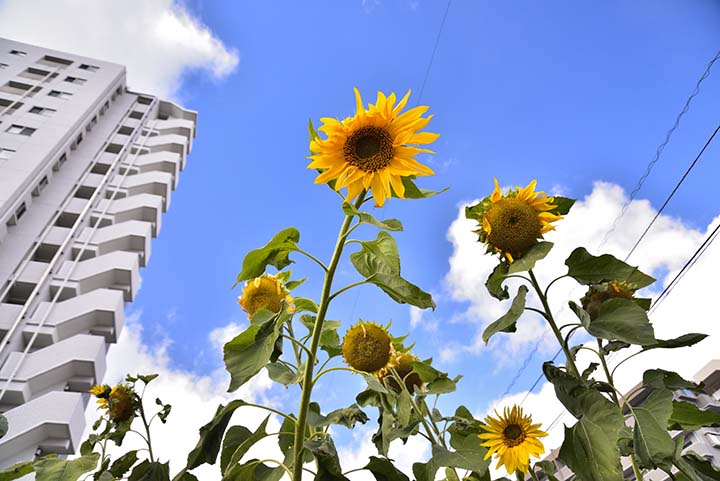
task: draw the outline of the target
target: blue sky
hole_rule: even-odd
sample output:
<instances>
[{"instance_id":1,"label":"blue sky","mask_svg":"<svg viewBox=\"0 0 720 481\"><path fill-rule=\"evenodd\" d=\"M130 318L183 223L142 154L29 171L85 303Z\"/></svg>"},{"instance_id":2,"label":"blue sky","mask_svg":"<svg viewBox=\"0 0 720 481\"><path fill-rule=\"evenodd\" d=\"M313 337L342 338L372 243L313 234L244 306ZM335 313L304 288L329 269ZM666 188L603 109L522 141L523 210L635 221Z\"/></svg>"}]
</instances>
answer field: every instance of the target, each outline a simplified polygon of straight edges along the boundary
<instances>
[{"instance_id":1,"label":"blue sky","mask_svg":"<svg viewBox=\"0 0 720 481\"><path fill-rule=\"evenodd\" d=\"M406 278L440 295L435 317L443 324L466 309L468 305L448 300L443 283L452 249L446 235L460 202L488 195L495 175L506 185L526 183L535 178L547 191L558 185L564 194L580 198L591 192L594 181L604 180L632 190L717 47L720 7L714 2L557 2L552 9L537 2L452 2L422 99L435 116L428 129L443 134L434 145L437 155L423 158L438 174L420 181L425 188L452 187L445 195L422 201L393 201L375 215L402 219L406 231L397 235ZM216 357L198 343L211 329L244 319L230 287L246 252L265 243L277 231L290 225L300 229L302 247L327 259L341 219L337 198L326 188L312 184L314 174L307 169L307 118L350 115L355 107L351 89L356 85L370 102L377 90L402 92L413 88L411 103L415 103L446 6L445 2L383 2L364 6L358 2L330 2L269 4L265 2L189 2L189 9L241 56L236 72L221 82L191 74L186 77L179 94L185 106L199 111L198 138L159 238L155 241L151 267L143 272L143 287L133 308L142 308L147 343L155 343L167 336L173 341L168 353L178 366L203 372L215 367ZM720 78L717 73L709 77L639 195L658 206L715 127ZM472 327L456 322L435 332L411 331L407 306L396 306L371 286L349 293L334 306L331 316L349 324L359 316L383 322L392 319L397 333L410 332L422 357L435 356L442 342L459 342L472 333ZM718 212L718 203L711 200L719 173L717 145L711 147L665 212L693 227L704 228ZM446 367L467 377L456 398L478 409L502 392L521 361L496 370L481 395L473 388L474 366L493 359L481 352ZM298 293L316 297L322 279L316 269L298 258L295 275L311 277ZM543 356L539 355L518 386L527 389ZM352 267L340 271L337 286L352 278Z\"/></svg>"}]
</instances>

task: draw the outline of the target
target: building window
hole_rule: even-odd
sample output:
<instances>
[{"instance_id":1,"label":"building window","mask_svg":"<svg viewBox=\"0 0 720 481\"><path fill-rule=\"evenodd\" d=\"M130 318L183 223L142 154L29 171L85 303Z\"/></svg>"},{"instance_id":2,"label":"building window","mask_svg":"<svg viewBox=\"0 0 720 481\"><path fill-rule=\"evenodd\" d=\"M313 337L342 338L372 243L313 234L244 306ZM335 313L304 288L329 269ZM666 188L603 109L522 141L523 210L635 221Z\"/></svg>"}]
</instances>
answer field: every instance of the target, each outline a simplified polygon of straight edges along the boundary
<instances>
[{"instance_id":1,"label":"building window","mask_svg":"<svg viewBox=\"0 0 720 481\"><path fill-rule=\"evenodd\" d=\"M10 54L18 56L26 56L27 54L27 52L22 51L14 49L10 51Z\"/></svg>"},{"instance_id":2,"label":"building window","mask_svg":"<svg viewBox=\"0 0 720 481\"><path fill-rule=\"evenodd\" d=\"M153 99L152 98L144 97L140 96L142 97L138 97L137 102L140 104L145 105L149 105L151 104Z\"/></svg>"},{"instance_id":3,"label":"building window","mask_svg":"<svg viewBox=\"0 0 720 481\"><path fill-rule=\"evenodd\" d=\"M62 165L67 159L67 157L65 153L63 153L53 166L53 170L56 171L58 171Z\"/></svg>"},{"instance_id":4,"label":"building window","mask_svg":"<svg viewBox=\"0 0 720 481\"><path fill-rule=\"evenodd\" d=\"M24 136L31 136L36 130L35 128L27 127L20 125L16 124L12 124L11 126L6 129L6 132L13 134L23 135Z\"/></svg>"},{"instance_id":5,"label":"building window","mask_svg":"<svg viewBox=\"0 0 720 481\"><path fill-rule=\"evenodd\" d=\"M129 118L136 119L142 119L143 115L143 113L138 111L133 111L129 114Z\"/></svg>"},{"instance_id":6,"label":"building window","mask_svg":"<svg viewBox=\"0 0 720 481\"><path fill-rule=\"evenodd\" d=\"M86 79L79 78L77 77L68 76L63 80L66 82L81 85L85 83Z\"/></svg>"},{"instance_id":7,"label":"building window","mask_svg":"<svg viewBox=\"0 0 720 481\"><path fill-rule=\"evenodd\" d=\"M33 106L29 111L30 113L51 117L56 113L56 110L54 109L36 106Z\"/></svg>"},{"instance_id":8,"label":"building window","mask_svg":"<svg viewBox=\"0 0 720 481\"><path fill-rule=\"evenodd\" d=\"M100 68L97 66L86 64L81 64L79 67L79 69L92 72L96 72Z\"/></svg>"},{"instance_id":9,"label":"building window","mask_svg":"<svg viewBox=\"0 0 720 481\"><path fill-rule=\"evenodd\" d=\"M2 115L11 115L15 113L19 108L23 106L23 102L12 101L4 98L0 98L0 112L2 112Z\"/></svg>"},{"instance_id":10,"label":"building window","mask_svg":"<svg viewBox=\"0 0 720 481\"><path fill-rule=\"evenodd\" d=\"M9 65L5 63L1 63L0 61L0 69L4 69L8 67Z\"/></svg>"},{"instance_id":11,"label":"building window","mask_svg":"<svg viewBox=\"0 0 720 481\"><path fill-rule=\"evenodd\" d=\"M33 189L32 194L34 196L39 196L42 191L48 185L49 181L47 176L43 176L43 177L39 182L37 186Z\"/></svg>"},{"instance_id":12,"label":"building window","mask_svg":"<svg viewBox=\"0 0 720 481\"><path fill-rule=\"evenodd\" d=\"M15 95L32 97L35 93L41 90L41 87L35 87L34 89L32 85L14 81L10 81L0 87L0 91L10 93Z\"/></svg>"},{"instance_id":13,"label":"building window","mask_svg":"<svg viewBox=\"0 0 720 481\"><path fill-rule=\"evenodd\" d=\"M16 151L12 149L4 148L0 147L0 160L9 160L11 157Z\"/></svg>"},{"instance_id":14,"label":"building window","mask_svg":"<svg viewBox=\"0 0 720 481\"><path fill-rule=\"evenodd\" d=\"M65 100L69 99L72 95L72 93L61 91L55 90L51 90L48 94L48 96L58 98Z\"/></svg>"},{"instance_id":15,"label":"building window","mask_svg":"<svg viewBox=\"0 0 720 481\"><path fill-rule=\"evenodd\" d=\"M38 63L51 66L58 68L63 68L68 66L74 63L70 60L62 58L48 55L45 55Z\"/></svg>"},{"instance_id":16,"label":"building window","mask_svg":"<svg viewBox=\"0 0 720 481\"><path fill-rule=\"evenodd\" d=\"M20 219L24 214L27 210L26 205L23 201L20 205L15 212L15 216L16 220L20 220Z\"/></svg>"}]
</instances>

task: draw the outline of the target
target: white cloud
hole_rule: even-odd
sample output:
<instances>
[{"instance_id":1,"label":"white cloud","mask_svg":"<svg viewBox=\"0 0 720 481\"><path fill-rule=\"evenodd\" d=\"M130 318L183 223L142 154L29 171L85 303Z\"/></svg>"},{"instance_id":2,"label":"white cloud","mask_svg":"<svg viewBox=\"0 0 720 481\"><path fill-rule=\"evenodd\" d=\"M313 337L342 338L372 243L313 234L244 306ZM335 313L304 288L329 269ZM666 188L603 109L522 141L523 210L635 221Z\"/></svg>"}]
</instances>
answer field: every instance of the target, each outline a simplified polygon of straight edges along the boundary
<instances>
[{"instance_id":1,"label":"white cloud","mask_svg":"<svg viewBox=\"0 0 720 481\"><path fill-rule=\"evenodd\" d=\"M6 0L0 4L0 30L3 36L19 41L122 64L127 67L128 85L132 89L166 97L176 96L184 73L193 69L208 72L212 78L220 79L231 73L239 62L236 49L228 48L197 18L192 16L178 0L125 0L121 2L101 2L90 0Z\"/></svg>"}]
</instances>

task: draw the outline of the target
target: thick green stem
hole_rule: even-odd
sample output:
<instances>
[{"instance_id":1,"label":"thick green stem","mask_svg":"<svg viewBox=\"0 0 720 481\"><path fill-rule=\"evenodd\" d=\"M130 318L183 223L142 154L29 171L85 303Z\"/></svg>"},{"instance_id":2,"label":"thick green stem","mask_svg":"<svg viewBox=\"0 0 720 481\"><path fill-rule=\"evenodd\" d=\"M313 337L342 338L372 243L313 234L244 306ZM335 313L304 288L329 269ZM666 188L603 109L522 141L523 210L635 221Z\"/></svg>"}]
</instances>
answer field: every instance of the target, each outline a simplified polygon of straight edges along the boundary
<instances>
[{"instance_id":1,"label":"thick green stem","mask_svg":"<svg viewBox=\"0 0 720 481\"><path fill-rule=\"evenodd\" d=\"M532 270L529 270L529 274L531 279L531 283L540 299L545 311L545 317L564 353L566 357L567 366L571 373L579 379L580 375L569 349L554 319L547 300L545 293L541 288Z\"/></svg>"},{"instance_id":2,"label":"thick green stem","mask_svg":"<svg viewBox=\"0 0 720 481\"><path fill-rule=\"evenodd\" d=\"M147 435L146 441L148 446L148 452L150 457L150 461L153 462L155 461L154 458L151 441L150 428L149 423L147 422L143 406L141 404L140 409L141 418L146 431Z\"/></svg>"},{"instance_id":3,"label":"thick green stem","mask_svg":"<svg viewBox=\"0 0 720 481\"><path fill-rule=\"evenodd\" d=\"M597 338L598 350L598 355L607 379L608 384L614 388L614 384L613 377L609 369L603 352L601 340ZM619 401L616 393L612 390L611 395L616 405L620 407Z\"/></svg>"},{"instance_id":4,"label":"thick green stem","mask_svg":"<svg viewBox=\"0 0 720 481\"><path fill-rule=\"evenodd\" d=\"M302 391L295 432L293 450L294 463L292 467L293 471L292 481L300 481L302 477L302 457L307 418L313 385L312 384L315 360L325 318L329 305L333 278L343 250L353 215L346 215L341 227L332 256L325 275L317 316L313 328L311 342L303 378ZM362 192L354 204L355 208L359 209L365 198L366 192Z\"/></svg>"},{"instance_id":5,"label":"thick green stem","mask_svg":"<svg viewBox=\"0 0 720 481\"><path fill-rule=\"evenodd\" d=\"M631 454L630 457L631 462L636 481L643 481L643 475L636 462L634 454Z\"/></svg>"}]
</instances>

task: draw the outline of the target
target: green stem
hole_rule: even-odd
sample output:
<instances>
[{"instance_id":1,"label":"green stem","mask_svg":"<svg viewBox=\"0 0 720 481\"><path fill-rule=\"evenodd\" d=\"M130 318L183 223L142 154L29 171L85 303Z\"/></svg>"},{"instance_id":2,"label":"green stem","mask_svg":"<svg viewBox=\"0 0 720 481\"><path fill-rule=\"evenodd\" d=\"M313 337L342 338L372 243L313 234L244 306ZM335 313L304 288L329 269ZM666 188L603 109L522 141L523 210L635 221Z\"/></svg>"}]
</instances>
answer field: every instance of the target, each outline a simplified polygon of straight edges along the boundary
<instances>
[{"instance_id":1,"label":"green stem","mask_svg":"<svg viewBox=\"0 0 720 481\"><path fill-rule=\"evenodd\" d=\"M254 407L264 409L275 414L282 416L283 418L290 419L294 421L294 419L289 416L289 415L278 410L267 406L252 403L244 402L243 406Z\"/></svg>"},{"instance_id":2,"label":"green stem","mask_svg":"<svg viewBox=\"0 0 720 481\"><path fill-rule=\"evenodd\" d=\"M305 345L304 345L293 337L288 336L284 335L280 335L284 338L290 341L293 346L303 350L308 355L310 355L310 352Z\"/></svg>"},{"instance_id":3,"label":"green stem","mask_svg":"<svg viewBox=\"0 0 720 481\"><path fill-rule=\"evenodd\" d=\"M293 343L291 343L296 360L297 367L301 365L301 361L300 354L298 347ZM284 326L287 331L290 338L295 339L293 326L292 325L293 320L292 319Z\"/></svg>"},{"instance_id":4,"label":"green stem","mask_svg":"<svg viewBox=\"0 0 720 481\"><path fill-rule=\"evenodd\" d=\"M602 343L600 339L597 339L598 351L597 353L609 384L614 387L614 383L612 374L609 370L602 348ZM618 407L620 407L619 401L614 391L611 392L613 400Z\"/></svg>"},{"instance_id":5,"label":"green stem","mask_svg":"<svg viewBox=\"0 0 720 481\"><path fill-rule=\"evenodd\" d=\"M539 481L539 479L536 472L535 471L533 466L529 466L529 472L534 481Z\"/></svg>"},{"instance_id":6,"label":"green stem","mask_svg":"<svg viewBox=\"0 0 720 481\"><path fill-rule=\"evenodd\" d=\"M348 230L354 215L346 215L341 227L332 256L325 275L317 316L314 324L310 346L302 384L302 391L295 432L293 450L293 472L292 481L301 481L303 467L302 462L304 443L304 438L307 422L307 416L311 398L313 374L316 354L318 349L324 321L329 305L333 278L345 244ZM360 208L367 192L363 191L358 197L354 205L356 209Z\"/></svg>"},{"instance_id":7,"label":"green stem","mask_svg":"<svg viewBox=\"0 0 720 481\"><path fill-rule=\"evenodd\" d=\"M353 283L346 286L340 289L334 293L330 295L330 300L332 300L342 293L355 287L368 283L368 279L364 279L364 280Z\"/></svg>"},{"instance_id":8,"label":"green stem","mask_svg":"<svg viewBox=\"0 0 720 481\"><path fill-rule=\"evenodd\" d=\"M580 375L568 347L561 334L553 317L545 294L541 288L531 268L529 274L531 279L531 283L540 299L545 311L545 317L560 345L566 357L566 360L568 367L575 376L579 379Z\"/></svg>"},{"instance_id":9,"label":"green stem","mask_svg":"<svg viewBox=\"0 0 720 481\"><path fill-rule=\"evenodd\" d=\"M360 372L355 370L354 369L340 366L336 366L336 367L329 368L324 370L320 370L317 375L315 375L312 381L313 385L316 383L321 376L330 372L337 371L348 371L356 374Z\"/></svg>"},{"instance_id":10,"label":"green stem","mask_svg":"<svg viewBox=\"0 0 720 481\"><path fill-rule=\"evenodd\" d=\"M147 435L146 441L148 446L148 452L150 457L150 461L154 463L155 461L151 441L151 437L149 424L146 419L144 408L141 403L140 410L141 418L146 431Z\"/></svg>"},{"instance_id":11,"label":"green stem","mask_svg":"<svg viewBox=\"0 0 720 481\"><path fill-rule=\"evenodd\" d=\"M636 481L643 481L643 475L636 462L635 458L634 453L630 454L630 458L632 466Z\"/></svg>"},{"instance_id":12,"label":"green stem","mask_svg":"<svg viewBox=\"0 0 720 481\"><path fill-rule=\"evenodd\" d=\"M317 258L311 254L303 250L298 248L293 248L294 251L306 256L307 257L312 260L317 264L327 273L328 269L324 264L324 263Z\"/></svg>"}]
</instances>

